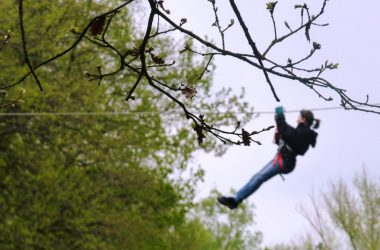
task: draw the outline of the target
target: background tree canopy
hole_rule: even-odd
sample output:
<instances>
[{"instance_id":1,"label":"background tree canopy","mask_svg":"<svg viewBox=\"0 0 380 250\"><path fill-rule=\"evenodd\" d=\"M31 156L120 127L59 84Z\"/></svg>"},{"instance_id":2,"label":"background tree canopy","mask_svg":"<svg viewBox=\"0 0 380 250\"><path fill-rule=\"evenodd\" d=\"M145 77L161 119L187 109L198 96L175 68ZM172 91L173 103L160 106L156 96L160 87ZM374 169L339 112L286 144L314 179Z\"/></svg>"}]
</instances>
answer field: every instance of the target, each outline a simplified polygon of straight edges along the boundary
<instances>
[{"instance_id":1,"label":"background tree canopy","mask_svg":"<svg viewBox=\"0 0 380 250\"><path fill-rule=\"evenodd\" d=\"M26 78L21 88L11 88L4 92L1 105L4 113L37 113L37 115L11 116L0 116L0 208L1 216L0 249L176 249L185 245L192 249L198 249L210 244L210 249L217 249L213 232L202 224L187 219L188 210L192 207L195 185L202 177L203 170L189 166L189 161L193 152L198 148L195 134L188 127L186 119L173 108L173 103L162 98L162 94L151 89L139 88L134 93L135 101L126 103L122 97L127 91L127 86L137 78L130 74L109 76L101 81L91 81L90 72L102 65L101 70L112 70L115 66L112 60L117 55L106 52L102 46L93 46L94 38L89 38L61 58L50 63L38 71L38 78L43 83L44 93L39 91L33 78ZM26 1L23 7L24 28L27 35L29 62L34 65L59 53L76 39L75 28L85 26L95 14L114 4L111 0L106 3L87 1L52 1L32 2ZM176 67L164 71L163 78L177 82L197 82L197 92L202 94L192 106L197 109L212 113L209 117L216 125L229 125L237 121L236 112L249 109L248 105L240 100L244 95L236 96L228 89L224 89L212 97L210 93L211 75L198 80L197 76L207 62L191 54L176 62ZM0 51L1 76L0 82L9 82L28 71L24 59L21 35L17 28L19 24L17 4L9 1L1 5L1 13L7 13L0 25L1 32L11 29L9 42ZM127 44L134 44L139 37L129 10L122 9L113 23L108 38L116 48L124 49ZM168 56L179 48L168 39L156 40L155 49ZM202 146L203 150L222 154L227 146L217 144L215 139L209 138ZM242 124L250 118L248 114L238 117ZM117 111L119 115L105 115ZM181 43L192 44L189 39Z\"/></svg>"},{"instance_id":2,"label":"background tree canopy","mask_svg":"<svg viewBox=\"0 0 380 250\"><path fill-rule=\"evenodd\" d=\"M310 197L310 206L302 206L301 211L309 223L312 230L303 234L297 241L287 245L282 244L272 247L276 250L284 250L319 249L323 250L344 249L353 249L374 250L380 248L380 220L380 186L377 178L370 177L365 168L363 168L362 172L356 175L352 182L352 189L349 182L339 179L330 183L328 190L322 192L318 195L312 194Z\"/></svg>"}]
</instances>

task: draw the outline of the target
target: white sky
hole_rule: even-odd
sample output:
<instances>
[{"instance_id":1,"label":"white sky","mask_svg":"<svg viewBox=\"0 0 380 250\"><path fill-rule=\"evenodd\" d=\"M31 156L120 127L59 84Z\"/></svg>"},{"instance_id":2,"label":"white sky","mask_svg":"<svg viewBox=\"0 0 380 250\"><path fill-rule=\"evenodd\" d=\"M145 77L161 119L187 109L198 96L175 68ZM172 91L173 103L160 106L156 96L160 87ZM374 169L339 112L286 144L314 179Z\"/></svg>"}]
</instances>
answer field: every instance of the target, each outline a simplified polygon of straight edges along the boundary
<instances>
[{"instance_id":1,"label":"white sky","mask_svg":"<svg viewBox=\"0 0 380 250\"><path fill-rule=\"evenodd\" d=\"M264 244L288 242L301 234L308 225L297 209L301 204L308 204L308 197L311 192L325 189L330 181L341 177L348 181L365 166L370 174L379 180L380 172L379 156L380 132L380 116L375 114L340 110L314 112L315 116L322 120L316 149L312 149L303 157L298 157L296 170L282 181L280 177L276 177L263 185L249 200L256 205L256 228L264 233ZM337 0L330 0L321 22L327 22L331 25L322 28L314 27L311 32L311 40L321 43L322 48L312 60L314 66L318 67L326 60L339 63L339 69L324 75L329 81L338 86L347 89L350 96L363 101L368 93L372 103L380 103L380 79L378 75L380 64L378 58L380 54L380 19L378 15L380 4L378 0L349 1ZM200 186L199 195L206 196L211 188L215 188L228 195L231 188L238 189L257 171L273 157L276 147L272 143L272 132L257 137L263 144L262 146L240 147L233 147L221 158L199 153L197 161L206 169L205 183ZM277 105L260 71L231 59L219 58L215 61L217 66L214 79L214 87L223 86L231 86L238 92L243 85L246 89L247 97L256 111L271 111ZM165 0L165 7L171 10L171 17L179 22L180 18L185 17L189 20L184 27L207 36L220 44L219 36L212 24L214 17L209 0L193 0L189 1ZM334 102L325 102L308 89L295 82L272 78L283 106L287 110L339 106L340 100L331 92ZM251 33L261 52L274 36L269 12L265 8L266 1L236 0ZM276 49L270 56L285 62L288 57L299 58L308 53L311 48L303 34L281 49ZM285 19L293 27L299 23L298 12L294 10L294 4L303 2L279 0L276 9L278 26L283 28ZM226 47L232 51L237 48L241 51L250 52L249 48L239 26L235 25L226 34ZM273 115L261 115L245 127L249 130L258 130L274 123ZM228 1L217 1L220 11L222 25L226 26L232 18L236 19L229 7ZM323 1L306 1L313 13L317 13ZM294 126L298 113L287 114L287 121Z\"/></svg>"}]
</instances>

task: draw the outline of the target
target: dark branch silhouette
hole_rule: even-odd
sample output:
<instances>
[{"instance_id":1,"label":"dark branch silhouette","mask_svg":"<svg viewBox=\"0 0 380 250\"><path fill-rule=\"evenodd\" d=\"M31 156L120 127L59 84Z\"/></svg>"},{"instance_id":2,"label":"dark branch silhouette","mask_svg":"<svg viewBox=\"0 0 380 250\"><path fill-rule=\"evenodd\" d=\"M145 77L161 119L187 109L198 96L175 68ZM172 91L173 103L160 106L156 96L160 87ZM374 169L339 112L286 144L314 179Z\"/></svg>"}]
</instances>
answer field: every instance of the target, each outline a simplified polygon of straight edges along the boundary
<instances>
[{"instance_id":1,"label":"dark branch silhouette","mask_svg":"<svg viewBox=\"0 0 380 250\"><path fill-rule=\"evenodd\" d=\"M315 26L320 27L328 25L316 23L324 13L328 0L322 0L322 5L318 13L312 14L309 8L306 4L294 6L296 10L300 10L300 24L293 28L287 21L283 22L287 29L286 34L280 34L275 14L275 8L278 2L270 2L265 6L269 12L273 27L274 38L263 51L259 51L235 0L229 0L230 6L237 19L237 24L232 20L224 29L221 24L215 0L209 0L215 19L213 26L217 28L220 35L222 47L204 39L199 35L185 28L187 18L182 18L179 23L174 21L169 17L170 11L164 7L164 1L148 0L149 6L147 10L149 14L143 37L135 47L120 51L107 38L107 34L112 28L111 24L117 17L119 12L135 1L130 0L93 17L81 31L71 30L76 39L72 44L59 53L44 61L31 63L28 54L23 18L23 0L18 0L21 36L25 62L29 68L29 72L12 83L0 83L0 90L4 91L22 83L28 77L32 75L40 90L44 90L37 76L37 70L62 57L74 49L83 41L89 41L94 46L101 47L116 54L118 59L114 63L119 66L111 72L105 72L106 70L99 65L96 73L85 72L85 76L91 81L97 80L99 85L104 78L117 75L126 69L136 75L136 80L129 89L125 101L135 100L134 92L144 82L165 96L181 108L186 118L191 120L199 142L202 143L208 133L224 143L240 145L248 145L252 142L261 144L251 137L272 128L272 127L265 128L260 131L247 132L244 128L240 128L240 121L232 131L225 130L215 127L207 122L207 116L190 112L185 103L174 94L180 93L187 98L192 99L197 93L196 86L189 86L183 85L176 87L174 83L163 82L155 69L175 66L175 62L165 62L165 58L159 57L151 46L153 39L176 32L180 32L186 37L201 44L204 48L200 49L193 48L187 44L184 49L180 51L178 56L184 56L188 53L195 53L205 58L207 62L198 78L199 80L210 71L209 66L217 56L226 56L234 58L251 66L255 69L262 71L275 99L279 101L270 76L275 76L296 81L309 88L325 101L333 100L332 96L325 96L319 89L327 89L338 95L341 101L341 106L348 110L356 110L380 114L380 106L376 104L370 104L368 95L363 102L352 99L346 94L346 90L335 86L321 75L326 71L338 68L338 64L327 61L318 68L305 68L301 65L307 61L322 48L318 42L311 42L310 30ZM302 58L296 60L289 58L286 64L270 59L270 52L277 45L303 31L306 38L312 46L310 52ZM244 54L227 49L224 33L233 25L239 25L245 35L240 39L245 39L253 52ZM0 43L0 50L5 48L11 36L10 31ZM5 94L1 94L1 107L4 107Z\"/></svg>"},{"instance_id":2,"label":"dark branch silhouette","mask_svg":"<svg viewBox=\"0 0 380 250\"><path fill-rule=\"evenodd\" d=\"M23 13L23 0L19 0L18 3L19 14L20 30L22 38L22 43L24 55L25 64L26 63L38 86L41 91L43 91L43 88L40 81L35 72L29 58L27 49L26 44L26 37L24 28Z\"/></svg>"}]
</instances>

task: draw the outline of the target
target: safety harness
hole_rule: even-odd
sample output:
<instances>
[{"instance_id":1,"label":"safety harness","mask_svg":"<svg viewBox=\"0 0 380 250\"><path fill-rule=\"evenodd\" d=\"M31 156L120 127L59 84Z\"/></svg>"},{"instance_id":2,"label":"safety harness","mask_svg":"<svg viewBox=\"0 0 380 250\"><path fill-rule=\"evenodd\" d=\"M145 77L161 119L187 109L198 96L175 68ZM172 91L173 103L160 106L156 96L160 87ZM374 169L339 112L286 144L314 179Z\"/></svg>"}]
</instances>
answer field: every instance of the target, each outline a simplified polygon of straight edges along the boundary
<instances>
[{"instance_id":1,"label":"safety harness","mask_svg":"<svg viewBox=\"0 0 380 250\"><path fill-rule=\"evenodd\" d=\"M292 148L288 145L281 139L280 138L279 143L278 151L272 162L273 167L274 167L278 164L281 171L283 171L285 167L284 164L283 155L282 157L281 149L284 147L292 153L294 153L293 152ZM284 182L286 180L280 171L280 175Z\"/></svg>"}]
</instances>

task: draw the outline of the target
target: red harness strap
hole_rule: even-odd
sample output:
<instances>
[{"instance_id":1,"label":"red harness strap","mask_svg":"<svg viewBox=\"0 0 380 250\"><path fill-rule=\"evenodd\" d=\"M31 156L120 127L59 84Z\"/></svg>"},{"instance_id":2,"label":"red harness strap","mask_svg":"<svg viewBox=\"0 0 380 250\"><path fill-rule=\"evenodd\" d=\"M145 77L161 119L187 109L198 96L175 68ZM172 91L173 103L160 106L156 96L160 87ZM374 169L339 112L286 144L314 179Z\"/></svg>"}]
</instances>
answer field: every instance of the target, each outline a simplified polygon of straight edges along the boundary
<instances>
[{"instance_id":1,"label":"red harness strap","mask_svg":"<svg viewBox=\"0 0 380 250\"><path fill-rule=\"evenodd\" d=\"M277 154L273 160L272 164L274 165L272 166L276 166L276 164L279 164L280 170L283 170L284 169L284 165L282 156L280 152L278 153Z\"/></svg>"}]
</instances>

